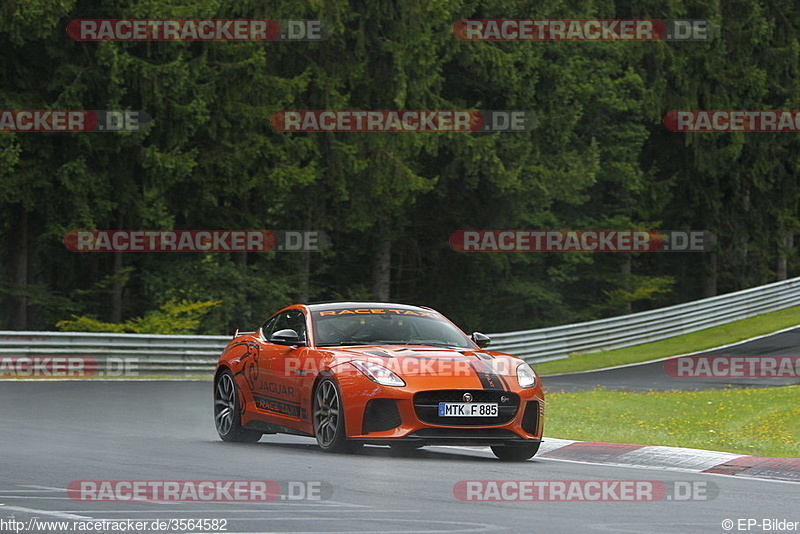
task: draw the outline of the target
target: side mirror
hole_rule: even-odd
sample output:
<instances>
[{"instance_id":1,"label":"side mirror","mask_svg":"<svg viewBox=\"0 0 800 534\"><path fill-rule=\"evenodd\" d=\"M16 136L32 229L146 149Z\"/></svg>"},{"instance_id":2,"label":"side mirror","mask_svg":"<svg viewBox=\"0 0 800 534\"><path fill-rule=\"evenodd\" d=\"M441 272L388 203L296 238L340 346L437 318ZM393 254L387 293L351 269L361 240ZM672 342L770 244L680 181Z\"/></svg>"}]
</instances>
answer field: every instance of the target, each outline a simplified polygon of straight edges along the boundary
<instances>
[{"instance_id":1,"label":"side mirror","mask_svg":"<svg viewBox=\"0 0 800 534\"><path fill-rule=\"evenodd\" d=\"M483 348L488 347L491 342L491 338L488 336L479 332L473 332L470 336L470 338L478 347Z\"/></svg>"},{"instance_id":2,"label":"side mirror","mask_svg":"<svg viewBox=\"0 0 800 534\"><path fill-rule=\"evenodd\" d=\"M273 333L268 341L271 343L283 345L305 345L305 342L301 340L297 332L292 329L284 329Z\"/></svg>"}]
</instances>

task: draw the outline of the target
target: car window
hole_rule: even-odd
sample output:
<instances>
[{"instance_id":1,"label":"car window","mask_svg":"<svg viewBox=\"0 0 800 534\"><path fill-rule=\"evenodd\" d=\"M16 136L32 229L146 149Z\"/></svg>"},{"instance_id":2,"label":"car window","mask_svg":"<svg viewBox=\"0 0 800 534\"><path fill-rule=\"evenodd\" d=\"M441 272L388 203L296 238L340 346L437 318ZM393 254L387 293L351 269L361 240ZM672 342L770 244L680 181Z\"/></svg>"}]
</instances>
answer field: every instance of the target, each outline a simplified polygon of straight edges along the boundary
<instances>
[{"instance_id":1,"label":"car window","mask_svg":"<svg viewBox=\"0 0 800 534\"><path fill-rule=\"evenodd\" d=\"M270 335L275 332L286 329L291 329L296 331L301 341L305 341L306 328L305 323L305 316L300 310L289 310L281 313L275 318L274 329L268 334Z\"/></svg>"},{"instance_id":2,"label":"car window","mask_svg":"<svg viewBox=\"0 0 800 534\"><path fill-rule=\"evenodd\" d=\"M393 313L347 314L347 310L342 310L340 314L323 315L318 311L312 315L315 328L315 342L317 346L353 345L364 344L398 344L451 346L465 348L473 348L467 337L450 323L440 317L430 316L397 314Z\"/></svg>"},{"instance_id":3,"label":"car window","mask_svg":"<svg viewBox=\"0 0 800 534\"><path fill-rule=\"evenodd\" d=\"M274 316L267 321L261 328L262 334L265 339L269 339L270 336L276 331L275 327L278 320L279 316Z\"/></svg>"}]
</instances>

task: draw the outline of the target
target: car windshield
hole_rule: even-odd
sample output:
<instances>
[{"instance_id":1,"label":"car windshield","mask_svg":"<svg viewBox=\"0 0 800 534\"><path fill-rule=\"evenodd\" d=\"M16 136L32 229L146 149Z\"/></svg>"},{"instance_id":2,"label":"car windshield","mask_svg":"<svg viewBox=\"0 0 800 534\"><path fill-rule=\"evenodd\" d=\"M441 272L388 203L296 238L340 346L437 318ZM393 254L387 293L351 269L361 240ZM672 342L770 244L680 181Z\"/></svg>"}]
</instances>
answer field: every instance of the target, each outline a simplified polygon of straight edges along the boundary
<instances>
[{"instance_id":1,"label":"car windshield","mask_svg":"<svg viewBox=\"0 0 800 534\"><path fill-rule=\"evenodd\" d=\"M359 309L316 311L312 313L316 346L374 345L427 345L466 348L474 348L468 337L449 322L432 312L417 312L409 310L382 310L374 312L370 310Z\"/></svg>"}]
</instances>

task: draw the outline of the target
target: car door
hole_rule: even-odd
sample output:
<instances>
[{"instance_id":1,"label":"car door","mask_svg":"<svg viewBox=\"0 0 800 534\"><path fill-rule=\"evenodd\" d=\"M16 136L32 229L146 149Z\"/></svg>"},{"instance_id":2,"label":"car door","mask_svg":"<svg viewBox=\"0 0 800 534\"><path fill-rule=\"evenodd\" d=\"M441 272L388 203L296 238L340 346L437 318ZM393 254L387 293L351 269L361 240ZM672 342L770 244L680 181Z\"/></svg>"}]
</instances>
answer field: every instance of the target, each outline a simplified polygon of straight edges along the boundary
<instances>
[{"instance_id":1,"label":"car door","mask_svg":"<svg viewBox=\"0 0 800 534\"><path fill-rule=\"evenodd\" d=\"M259 412L267 414L275 423L298 429L297 421L308 419L307 408L301 405L300 387L301 377L294 372L297 367L297 359L302 359L307 351L306 347L285 345L270 342L270 337L275 333L285 329L291 329L297 332L301 341L306 341L307 332L305 316L301 310L292 309L283 311L266 323L262 329L262 334L265 339L261 356L258 362L258 377L253 395L256 408Z\"/></svg>"}]
</instances>

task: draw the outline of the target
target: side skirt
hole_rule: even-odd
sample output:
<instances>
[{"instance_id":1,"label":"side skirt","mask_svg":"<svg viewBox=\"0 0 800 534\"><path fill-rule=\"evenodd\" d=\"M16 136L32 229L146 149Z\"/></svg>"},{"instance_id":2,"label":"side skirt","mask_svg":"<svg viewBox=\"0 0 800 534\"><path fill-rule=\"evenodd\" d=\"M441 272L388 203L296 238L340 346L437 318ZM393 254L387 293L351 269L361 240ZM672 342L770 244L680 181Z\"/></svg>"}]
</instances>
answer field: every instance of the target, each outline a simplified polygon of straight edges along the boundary
<instances>
[{"instance_id":1,"label":"side skirt","mask_svg":"<svg viewBox=\"0 0 800 534\"><path fill-rule=\"evenodd\" d=\"M242 426L243 428L260 432L267 434L276 434L278 433L295 435L307 437L313 437L313 434L311 434L279 425L257 421L252 421Z\"/></svg>"}]
</instances>

